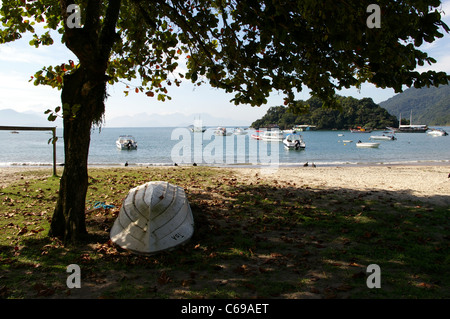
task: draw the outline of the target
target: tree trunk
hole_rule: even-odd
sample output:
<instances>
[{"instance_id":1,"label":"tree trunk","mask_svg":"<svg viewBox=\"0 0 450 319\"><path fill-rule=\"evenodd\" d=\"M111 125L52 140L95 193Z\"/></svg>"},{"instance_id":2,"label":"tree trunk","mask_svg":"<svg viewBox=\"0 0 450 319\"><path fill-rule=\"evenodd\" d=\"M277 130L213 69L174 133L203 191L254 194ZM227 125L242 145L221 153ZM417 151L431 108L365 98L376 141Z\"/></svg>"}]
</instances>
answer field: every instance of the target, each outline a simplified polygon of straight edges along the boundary
<instances>
[{"instance_id":1,"label":"tree trunk","mask_svg":"<svg viewBox=\"0 0 450 319\"><path fill-rule=\"evenodd\" d=\"M88 72L80 68L75 73L65 76L61 98L63 106L64 130L64 146L65 162L63 174L60 183L59 196L52 219L49 235L53 237L58 237L67 243L75 242L87 234L85 219L85 206L88 183L88 156L92 123L98 121L104 112L104 103L106 84L104 80L98 78L98 75L89 77Z\"/></svg>"},{"instance_id":2,"label":"tree trunk","mask_svg":"<svg viewBox=\"0 0 450 319\"><path fill-rule=\"evenodd\" d=\"M83 28L75 28L65 25L64 37L66 46L79 58L79 67L73 72L64 76L63 88L61 96L64 122L64 143L65 165L60 184L59 196L52 219L49 236L62 238L65 243L72 243L87 234L85 219L85 204L88 185L88 157L92 124L98 124L101 120L105 111L104 102L106 95L106 84L107 80L106 71L112 48L115 42L121 40L115 31L121 7L121 0L110 0L102 17L101 9L104 4L99 1L88 1ZM73 2L60 0L64 21L68 21L67 6Z\"/></svg>"}]
</instances>

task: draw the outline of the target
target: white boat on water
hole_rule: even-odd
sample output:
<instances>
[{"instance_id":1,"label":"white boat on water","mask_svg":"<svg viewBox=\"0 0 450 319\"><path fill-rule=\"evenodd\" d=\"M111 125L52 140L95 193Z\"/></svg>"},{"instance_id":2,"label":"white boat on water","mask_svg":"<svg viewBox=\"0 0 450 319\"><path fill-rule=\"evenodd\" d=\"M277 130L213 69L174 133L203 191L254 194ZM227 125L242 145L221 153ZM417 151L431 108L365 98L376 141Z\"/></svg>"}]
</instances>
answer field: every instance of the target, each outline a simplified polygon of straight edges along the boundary
<instances>
[{"instance_id":1,"label":"white boat on water","mask_svg":"<svg viewBox=\"0 0 450 319\"><path fill-rule=\"evenodd\" d=\"M356 144L357 147L364 148L378 148L380 144L381 143L365 142L358 141Z\"/></svg>"},{"instance_id":2,"label":"white boat on water","mask_svg":"<svg viewBox=\"0 0 450 319\"><path fill-rule=\"evenodd\" d=\"M262 138L261 139L261 134L259 134L263 132L264 131L256 130L255 133L251 134L251 138L257 140L261 140Z\"/></svg>"},{"instance_id":3,"label":"white boat on water","mask_svg":"<svg viewBox=\"0 0 450 319\"><path fill-rule=\"evenodd\" d=\"M136 150L137 148L137 143L133 136L129 135L121 135L116 141L116 146L121 150Z\"/></svg>"},{"instance_id":4,"label":"white boat on water","mask_svg":"<svg viewBox=\"0 0 450 319\"><path fill-rule=\"evenodd\" d=\"M418 124L420 125L412 125L412 109L411 111L410 120L410 124L408 125L402 125L401 122L402 115L400 114L399 127L397 128L388 127L386 128L396 133L424 133L428 130L428 126L426 125Z\"/></svg>"},{"instance_id":5,"label":"white boat on water","mask_svg":"<svg viewBox=\"0 0 450 319\"><path fill-rule=\"evenodd\" d=\"M203 125L202 122L203 121L199 119L195 119L193 125L189 125L188 128L191 132L198 133L202 133L206 131L206 129Z\"/></svg>"},{"instance_id":6,"label":"white boat on water","mask_svg":"<svg viewBox=\"0 0 450 319\"><path fill-rule=\"evenodd\" d=\"M215 129L214 134L214 135L219 136L228 136L232 134L233 133L227 132L227 131L225 127L219 127Z\"/></svg>"},{"instance_id":7,"label":"white boat on water","mask_svg":"<svg viewBox=\"0 0 450 319\"><path fill-rule=\"evenodd\" d=\"M284 132L278 129L274 129L276 130L270 130L264 131L262 135L261 134L261 139L265 141L276 141L280 142L283 141L284 137Z\"/></svg>"},{"instance_id":8,"label":"white boat on water","mask_svg":"<svg viewBox=\"0 0 450 319\"><path fill-rule=\"evenodd\" d=\"M428 135L437 136L447 136L448 134L445 130L441 129L429 129L427 132Z\"/></svg>"},{"instance_id":9,"label":"white boat on water","mask_svg":"<svg viewBox=\"0 0 450 319\"><path fill-rule=\"evenodd\" d=\"M248 132L241 128L235 128L233 132L234 135L246 135L247 133Z\"/></svg>"},{"instance_id":10,"label":"white boat on water","mask_svg":"<svg viewBox=\"0 0 450 319\"><path fill-rule=\"evenodd\" d=\"M205 130L207 129L200 126L197 126L191 125L189 126L188 127L188 128L190 131L196 133L203 132L207 131Z\"/></svg>"},{"instance_id":11,"label":"white boat on water","mask_svg":"<svg viewBox=\"0 0 450 319\"><path fill-rule=\"evenodd\" d=\"M390 140L392 141L398 139L395 136L391 135L386 135L382 134L384 135L374 135L370 136L370 139L375 140Z\"/></svg>"},{"instance_id":12,"label":"white boat on water","mask_svg":"<svg viewBox=\"0 0 450 319\"><path fill-rule=\"evenodd\" d=\"M290 135L289 133L283 141L283 143L286 149L293 150L298 150L305 149L306 145L301 135L300 134L292 133Z\"/></svg>"},{"instance_id":13,"label":"white boat on water","mask_svg":"<svg viewBox=\"0 0 450 319\"><path fill-rule=\"evenodd\" d=\"M371 129L367 128L358 127L356 128L352 128L349 130L353 133L371 133L372 131Z\"/></svg>"}]
</instances>

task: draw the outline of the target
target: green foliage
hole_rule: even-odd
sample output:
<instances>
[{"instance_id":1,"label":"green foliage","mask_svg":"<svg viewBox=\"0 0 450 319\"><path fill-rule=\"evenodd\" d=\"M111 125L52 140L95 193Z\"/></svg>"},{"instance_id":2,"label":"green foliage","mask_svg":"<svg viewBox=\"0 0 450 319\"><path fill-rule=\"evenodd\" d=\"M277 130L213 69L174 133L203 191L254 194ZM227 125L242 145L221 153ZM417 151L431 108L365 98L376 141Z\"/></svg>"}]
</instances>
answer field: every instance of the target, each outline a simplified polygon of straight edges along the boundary
<instances>
[{"instance_id":1,"label":"green foliage","mask_svg":"<svg viewBox=\"0 0 450 319\"><path fill-rule=\"evenodd\" d=\"M168 98L167 86L179 85L184 77L199 85L206 83L236 95L232 100L235 104L263 105L272 91L282 92L285 96L286 105L294 105L294 93L306 86L312 90L312 95L320 98L329 106L338 107L334 98L335 91L368 82L383 88L393 88L399 93L404 85L411 87L435 86L448 83L449 76L442 72L417 72L415 67L437 62L417 48L425 42L432 42L450 30L441 19L441 1L401 1L381 0L376 2L382 9L380 30L367 28L367 7L374 1L368 0L355 2L302 0L278 1L253 1L226 2L216 0L168 1L154 1L150 3L137 0L107 1L92 2L84 0L74 1L39 0L35 1L4 0L0 10L0 44L20 39L27 31L34 35L29 44L36 47L53 44L54 31L62 35L61 41L80 58L75 65L93 69L102 69L97 56L108 58L105 74L110 85L126 80L126 95L131 89L162 101ZM49 66L36 73L35 83L61 88L65 75L72 70L63 71ZM63 10L70 2L80 5L82 29L70 29L64 24L69 14ZM97 54L87 54L73 43L75 38L89 46ZM187 72L179 72L181 58L187 59ZM111 17L112 8L118 5L120 10L117 21ZM34 26L42 22L46 31L39 35ZM109 40L113 43L111 51L102 52ZM140 85L134 87L129 83L134 79L139 79Z\"/></svg>"},{"instance_id":2,"label":"green foliage","mask_svg":"<svg viewBox=\"0 0 450 319\"><path fill-rule=\"evenodd\" d=\"M398 121L395 116L390 115L387 111L376 104L369 98L365 98L360 100L350 97L343 97L337 96L336 99L339 109L324 108L321 100L317 98L311 98L307 101L296 101L293 108L289 108L282 106L271 107L262 118L252 123L252 127L257 128L262 127L266 127L271 124L276 124L283 129L291 129L294 125L303 124L315 125L319 129L347 129L360 126L362 127L377 128L383 129L389 126L395 126Z\"/></svg>"},{"instance_id":3,"label":"green foliage","mask_svg":"<svg viewBox=\"0 0 450 319\"><path fill-rule=\"evenodd\" d=\"M412 110L413 124L425 124L433 126L446 126L450 125L450 86L446 85L438 88L433 87L417 89L413 88L408 89L401 93L384 102L380 103L380 106L387 109L390 113L407 118L407 121L402 119L402 124L407 124L409 121L411 112Z\"/></svg>"}]
</instances>

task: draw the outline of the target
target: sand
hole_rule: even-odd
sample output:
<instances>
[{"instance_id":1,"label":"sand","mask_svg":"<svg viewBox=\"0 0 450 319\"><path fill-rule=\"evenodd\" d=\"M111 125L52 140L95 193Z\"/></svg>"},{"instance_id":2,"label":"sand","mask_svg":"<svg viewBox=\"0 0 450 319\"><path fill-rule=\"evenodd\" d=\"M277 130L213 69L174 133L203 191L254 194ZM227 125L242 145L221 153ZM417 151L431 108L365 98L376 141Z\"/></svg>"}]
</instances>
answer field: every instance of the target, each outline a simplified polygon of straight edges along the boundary
<instances>
[{"instance_id":1,"label":"sand","mask_svg":"<svg viewBox=\"0 0 450 319\"><path fill-rule=\"evenodd\" d=\"M386 194L394 194L398 198L426 202L433 205L444 206L450 206L450 165L437 165L381 166L352 166L330 167L286 167L270 169L270 168L245 167L231 168L244 183L251 183L260 180L266 180L270 182L278 182L280 186L307 187L314 189L352 190L372 192L376 195L382 192ZM47 171L51 175L51 168L9 167L0 168L0 187L5 187L14 181L42 177L42 171Z\"/></svg>"},{"instance_id":2,"label":"sand","mask_svg":"<svg viewBox=\"0 0 450 319\"><path fill-rule=\"evenodd\" d=\"M395 197L407 200L417 200L440 206L450 206L450 165L435 166L416 165L418 166L355 166L333 167L310 167L280 168L272 170L255 168L251 169L239 168L239 177L250 180L260 178L286 185L306 186L314 189L353 190L363 192L373 192L375 196L380 193L395 194Z\"/></svg>"}]
</instances>

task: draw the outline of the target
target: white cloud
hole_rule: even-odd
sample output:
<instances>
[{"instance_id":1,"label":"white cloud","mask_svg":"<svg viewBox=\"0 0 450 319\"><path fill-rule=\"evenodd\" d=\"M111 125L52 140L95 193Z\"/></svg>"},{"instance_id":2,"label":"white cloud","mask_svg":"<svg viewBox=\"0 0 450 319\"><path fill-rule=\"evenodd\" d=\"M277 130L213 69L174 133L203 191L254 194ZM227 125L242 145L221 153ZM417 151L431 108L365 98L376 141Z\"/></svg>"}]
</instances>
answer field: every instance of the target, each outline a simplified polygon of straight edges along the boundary
<instances>
[{"instance_id":1,"label":"white cloud","mask_svg":"<svg viewBox=\"0 0 450 319\"><path fill-rule=\"evenodd\" d=\"M442 7L443 15L442 20L450 20L450 1L446 0L448 1L443 1L441 7Z\"/></svg>"},{"instance_id":2,"label":"white cloud","mask_svg":"<svg viewBox=\"0 0 450 319\"><path fill-rule=\"evenodd\" d=\"M433 71L444 72L450 74L450 56L440 56L439 58L435 58L437 61L437 63L430 65L426 64L423 66L417 68L416 70L419 72Z\"/></svg>"},{"instance_id":3,"label":"white cloud","mask_svg":"<svg viewBox=\"0 0 450 319\"><path fill-rule=\"evenodd\" d=\"M0 73L0 95L2 98L0 101L0 109L10 108L19 111L32 111L43 112L49 108L54 108L60 104L60 92L49 87L39 86L35 86L27 81L30 79L18 73L12 73L8 74Z\"/></svg>"},{"instance_id":4,"label":"white cloud","mask_svg":"<svg viewBox=\"0 0 450 319\"><path fill-rule=\"evenodd\" d=\"M48 48L41 48L39 52L35 52L40 49L33 50L32 46L27 50L22 49L19 47L6 44L1 46L0 47L0 61L5 62L24 63L37 64L41 64L43 65L48 64L49 60L48 54L45 54L44 50Z\"/></svg>"}]
</instances>

